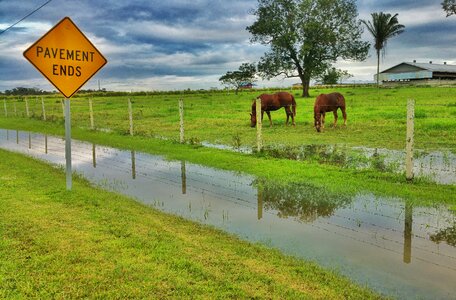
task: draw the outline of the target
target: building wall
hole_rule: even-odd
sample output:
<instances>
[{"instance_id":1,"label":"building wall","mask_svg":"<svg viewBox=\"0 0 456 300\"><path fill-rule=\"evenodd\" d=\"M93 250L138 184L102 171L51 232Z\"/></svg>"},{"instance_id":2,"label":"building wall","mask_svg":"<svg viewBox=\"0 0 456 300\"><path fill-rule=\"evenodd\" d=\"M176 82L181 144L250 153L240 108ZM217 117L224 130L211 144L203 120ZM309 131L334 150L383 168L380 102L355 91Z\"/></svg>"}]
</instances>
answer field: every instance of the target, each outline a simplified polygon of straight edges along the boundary
<instances>
[{"instance_id":1,"label":"building wall","mask_svg":"<svg viewBox=\"0 0 456 300\"><path fill-rule=\"evenodd\" d=\"M422 71L412 72L392 73L380 73L379 75L380 81L393 81L406 80L410 80L432 78L432 73L431 71L421 70ZM375 82L377 77L375 74L374 77Z\"/></svg>"},{"instance_id":2,"label":"building wall","mask_svg":"<svg viewBox=\"0 0 456 300\"><path fill-rule=\"evenodd\" d=\"M429 79L423 79L419 80L399 81L394 81L382 82L382 86L388 87L403 86L425 86L423 85L430 86L456 86L456 80L449 80Z\"/></svg>"}]
</instances>

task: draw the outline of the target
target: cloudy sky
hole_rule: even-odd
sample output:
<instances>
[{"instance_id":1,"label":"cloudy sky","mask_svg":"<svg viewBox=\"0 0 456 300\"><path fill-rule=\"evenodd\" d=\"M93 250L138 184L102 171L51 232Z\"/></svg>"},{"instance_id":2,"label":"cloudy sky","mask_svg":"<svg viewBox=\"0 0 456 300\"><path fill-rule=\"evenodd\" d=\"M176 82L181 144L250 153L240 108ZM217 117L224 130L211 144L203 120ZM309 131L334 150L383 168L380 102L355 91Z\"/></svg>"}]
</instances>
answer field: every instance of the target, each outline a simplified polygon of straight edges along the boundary
<instances>
[{"instance_id":1,"label":"cloudy sky","mask_svg":"<svg viewBox=\"0 0 456 300\"><path fill-rule=\"evenodd\" d=\"M98 81L104 89L129 91L195 89L221 87L217 78L229 71L236 70L243 62L257 62L267 49L263 46L249 43L250 34L244 29L255 21L250 12L257 6L257 0L191 0L168 0L164 1L150 0L110 0L100 1L78 0L53 0L44 7L0 36L0 91L21 86L52 90L56 89L21 55L26 49L64 17L69 16L108 60L108 64L93 77L83 88L98 89ZM370 13L380 11L399 14L398 21L406 26L406 31L398 38L393 38L388 42L386 55L380 69L387 68L403 61L427 62L456 64L456 16L447 17L440 6L441 0L357 0L359 19L370 19ZM0 0L0 31L11 25L47 1L45 0ZM337 67L348 71L355 76L350 81L372 81L376 68L376 54L371 50L369 58L363 62L338 62ZM259 81L258 86L288 86L300 80L276 78L270 81ZM371 37L365 32L364 39L370 41Z\"/></svg>"}]
</instances>

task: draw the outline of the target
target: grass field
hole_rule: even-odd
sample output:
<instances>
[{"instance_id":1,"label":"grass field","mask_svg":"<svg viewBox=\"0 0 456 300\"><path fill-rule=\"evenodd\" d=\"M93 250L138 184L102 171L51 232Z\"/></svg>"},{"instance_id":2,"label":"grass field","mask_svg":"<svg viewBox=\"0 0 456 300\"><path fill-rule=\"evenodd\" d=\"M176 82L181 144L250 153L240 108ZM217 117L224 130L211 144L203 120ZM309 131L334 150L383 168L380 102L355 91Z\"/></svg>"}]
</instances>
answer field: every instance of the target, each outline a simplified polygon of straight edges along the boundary
<instances>
[{"instance_id":1,"label":"grass field","mask_svg":"<svg viewBox=\"0 0 456 300\"><path fill-rule=\"evenodd\" d=\"M73 192L64 191L65 179L63 172L32 159L0 150L0 237L0 299L66 299L85 298L104 299L151 298L218 299L222 298L313 299L374 299L380 297L365 289L361 288L332 272L324 270L314 264L295 259L258 245L252 245L213 229L162 213L122 196L91 187L85 180L75 178Z\"/></svg>"},{"instance_id":2,"label":"grass field","mask_svg":"<svg viewBox=\"0 0 456 300\"><path fill-rule=\"evenodd\" d=\"M265 121L263 135L266 145L338 144L396 149L405 149L406 111L407 99L416 99L415 147L419 149L432 150L448 150L456 152L456 88L438 87L411 87L384 89L378 89L370 87L319 89L311 89L311 98L301 98L298 91L293 91L297 101L297 124L295 128L285 126L285 114L284 110L271 113L275 126L270 128ZM255 145L257 131L249 126L249 116L252 100L263 91L247 91L237 94L218 91L201 93L181 94L131 95L103 97L93 97L95 127L100 130L110 130L122 134L128 134L129 124L127 99L131 97L133 105L134 131L136 135L148 137L161 137L177 140L179 136L179 122L178 99L183 99L185 108L185 136L187 140L196 143L204 141L218 144L248 146ZM316 96L321 93L327 93L335 90L340 91L345 95L347 104L348 126L332 128L328 125L323 133L317 134L313 127L313 103ZM85 128L90 127L88 96L82 96L71 99L72 121L73 126ZM44 98L48 122L63 123L61 99L54 97ZM24 99L7 98L6 103L10 117L26 115ZM36 97L28 97L30 115L34 118L42 119L41 99ZM333 116L327 115L327 125L332 124Z\"/></svg>"},{"instance_id":3,"label":"grass field","mask_svg":"<svg viewBox=\"0 0 456 300\"><path fill-rule=\"evenodd\" d=\"M76 178L74 192L64 192L64 173L39 162L0 150L1 197L0 214L0 298L64 298L87 297L111 298L146 297L152 294L158 297L189 297L196 295L206 298L284 298L373 298L378 297L314 265L287 257L259 246L247 244L217 231L160 213L126 198L91 187L83 180ZM312 161L296 161L264 155L250 155L198 146L201 141L230 145L251 146L255 144L256 131L248 125L251 101L260 91L235 94L221 92L182 94L99 96L93 98L96 130L90 130L88 97L83 96L72 98L72 134L74 138L103 145L163 155L170 159L184 160L204 165L251 174L261 180L310 185L334 194L354 195L363 191L394 197L400 197L416 206L446 203L456 209L456 186L435 184L422 180L407 182L403 175L370 169L360 170ZM314 99L297 98L297 127L286 127L284 111L272 112L274 127L265 127L263 133L266 145L341 144L349 146L362 146L401 149L405 147L405 116L407 98L416 99L416 148L456 151L456 88L399 88L395 89L345 88L339 90L347 97L348 127L328 128L321 135L314 131L312 109ZM7 117L0 112L0 128L27 130L63 136L64 132L61 98L44 97L47 121L42 121L41 98L28 97L30 117L26 118L25 99L6 98ZM184 98L186 145L177 143L179 136L178 101ZM127 103L129 96L133 102L135 136L130 136ZM312 95L333 91L313 89Z\"/></svg>"},{"instance_id":4,"label":"grass field","mask_svg":"<svg viewBox=\"0 0 456 300\"><path fill-rule=\"evenodd\" d=\"M202 147L193 144L203 140L230 145L236 135L242 145L255 143L255 129L249 127L249 110L251 99L259 92L246 92L238 95L215 92L206 94L138 96L132 97L134 107L136 135L132 137L128 134L127 96L119 97L94 97L94 105L96 130L91 130L87 97L77 97L72 100L72 134L74 138L104 145L164 155L170 159L184 160L213 167L247 173L262 179L293 183L303 182L327 189L334 193L355 194L362 190L388 196L401 197L422 205L431 205L435 202L441 202L456 206L456 187L439 185L420 180L411 184L406 181L403 174L397 174L375 170L358 170L330 164L321 164L317 161L297 161L258 155L247 155ZM417 105L417 128L428 134L417 134L417 139L421 140L422 148L455 150L456 133L452 128L456 123L453 116L456 111L456 89L446 88L403 88L378 90L370 88L343 89L349 104L349 125L345 128L327 128L324 133L318 134L313 128L311 122L311 99L298 98L298 120L296 128L284 126L284 116L280 117L278 112L272 114L277 126L264 128L264 136L273 144L281 143L285 145L346 143L350 145L375 146L381 144L386 148L398 148L405 146L405 101L416 94L421 96L416 99L417 103L430 103L421 108ZM41 100L34 97L29 99L29 109L36 117L24 118L25 110L20 110L19 105L25 102L7 98L8 117L0 116L0 127L5 128L35 131L63 136L64 130L60 98L45 98L47 121L41 121ZM184 145L177 143L179 132L178 99L182 96L186 104L185 125L188 144ZM435 126L423 126L431 121L440 124L448 124L448 130L437 130ZM204 107L217 107L216 114L212 115L205 112ZM371 105L356 105L363 99L370 99ZM391 119L385 118L388 109L396 118ZM358 126L371 127L364 130L355 130ZM311 90L315 95L327 90ZM369 124L364 125L363 119L370 119ZM396 102L392 95L399 95ZM155 138L151 136L160 136L168 139ZM301 120L307 115L308 122ZM16 117L13 109L16 104ZM375 101L377 97L384 100Z\"/></svg>"}]
</instances>

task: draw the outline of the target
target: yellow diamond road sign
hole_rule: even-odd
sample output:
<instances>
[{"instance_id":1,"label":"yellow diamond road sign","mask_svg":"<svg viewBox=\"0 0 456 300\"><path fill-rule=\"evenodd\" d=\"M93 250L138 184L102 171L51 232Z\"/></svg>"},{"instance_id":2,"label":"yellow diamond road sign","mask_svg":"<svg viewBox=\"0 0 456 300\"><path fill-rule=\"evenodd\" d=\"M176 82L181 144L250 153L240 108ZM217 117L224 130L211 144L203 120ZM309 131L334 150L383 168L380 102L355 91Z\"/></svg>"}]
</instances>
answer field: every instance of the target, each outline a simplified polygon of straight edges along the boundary
<instances>
[{"instance_id":1,"label":"yellow diamond road sign","mask_svg":"<svg viewBox=\"0 0 456 300\"><path fill-rule=\"evenodd\" d=\"M65 17L42 37L31 46L23 53L24 57L32 63L66 98L69 98L77 91L99 70L108 62L104 57L87 38L73 22L69 17Z\"/></svg>"}]
</instances>

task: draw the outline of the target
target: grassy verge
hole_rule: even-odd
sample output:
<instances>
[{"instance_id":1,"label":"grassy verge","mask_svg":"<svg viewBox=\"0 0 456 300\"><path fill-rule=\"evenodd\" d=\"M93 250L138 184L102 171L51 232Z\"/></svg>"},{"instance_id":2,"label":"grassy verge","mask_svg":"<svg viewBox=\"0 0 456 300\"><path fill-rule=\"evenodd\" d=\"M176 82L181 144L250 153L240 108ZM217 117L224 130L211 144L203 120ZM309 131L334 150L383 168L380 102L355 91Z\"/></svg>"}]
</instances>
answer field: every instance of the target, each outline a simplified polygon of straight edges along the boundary
<instances>
[{"instance_id":1,"label":"grassy verge","mask_svg":"<svg viewBox=\"0 0 456 300\"><path fill-rule=\"evenodd\" d=\"M165 155L168 159L186 160L191 162L223 169L243 172L254 175L262 179L293 183L303 182L327 189L333 193L354 194L361 192L372 192L383 196L401 197L413 202L417 205L431 205L437 202L456 205L456 186L440 185L424 181L406 182L405 177L401 175L371 170L357 170L303 161L295 161L241 154L209 148L178 144L174 142L140 136L126 136L115 133L108 133L88 130L75 127L72 132L73 138L89 141L97 144L111 146L126 149L133 149L144 152ZM36 131L60 135L64 135L64 128L58 124L27 119L23 120L0 118L0 128L6 128Z\"/></svg>"},{"instance_id":2,"label":"grassy verge","mask_svg":"<svg viewBox=\"0 0 456 300\"><path fill-rule=\"evenodd\" d=\"M142 298L268 298L372 299L379 296L311 263L285 256L276 251L244 242L213 229L161 213L125 197L92 187L84 180L75 178L73 192L62 191L65 180L63 172L30 158L0 150L0 263L0 298L103 298L107 299Z\"/></svg>"}]
</instances>

